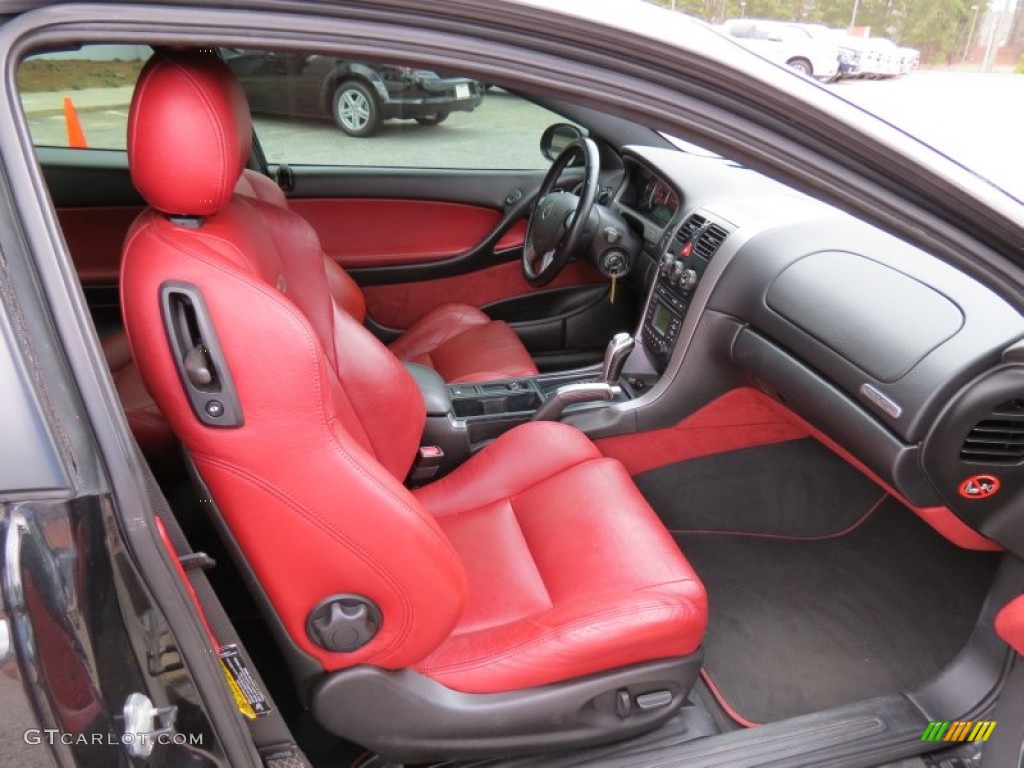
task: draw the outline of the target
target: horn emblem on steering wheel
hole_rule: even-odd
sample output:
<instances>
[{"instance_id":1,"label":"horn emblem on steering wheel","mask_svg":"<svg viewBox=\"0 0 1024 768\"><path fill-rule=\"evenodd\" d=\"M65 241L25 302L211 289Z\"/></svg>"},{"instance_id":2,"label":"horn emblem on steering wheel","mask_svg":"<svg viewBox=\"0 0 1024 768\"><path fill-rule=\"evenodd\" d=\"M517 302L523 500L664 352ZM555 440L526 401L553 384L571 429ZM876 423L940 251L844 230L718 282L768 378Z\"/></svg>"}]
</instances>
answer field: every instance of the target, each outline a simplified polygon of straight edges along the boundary
<instances>
[{"instance_id":1,"label":"horn emblem on steering wheel","mask_svg":"<svg viewBox=\"0 0 1024 768\"><path fill-rule=\"evenodd\" d=\"M542 207L540 212L542 220L546 220L551 213L554 207L554 202L549 200Z\"/></svg>"}]
</instances>

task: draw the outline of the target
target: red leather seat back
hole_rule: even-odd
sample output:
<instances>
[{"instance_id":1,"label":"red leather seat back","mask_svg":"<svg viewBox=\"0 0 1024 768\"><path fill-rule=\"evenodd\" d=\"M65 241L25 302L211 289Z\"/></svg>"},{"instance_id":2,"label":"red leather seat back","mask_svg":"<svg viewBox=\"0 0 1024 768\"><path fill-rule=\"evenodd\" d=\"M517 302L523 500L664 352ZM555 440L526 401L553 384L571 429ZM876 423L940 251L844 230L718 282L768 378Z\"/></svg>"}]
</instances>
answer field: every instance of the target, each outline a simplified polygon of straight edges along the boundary
<instances>
[{"instance_id":1,"label":"red leather seat back","mask_svg":"<svg viewBox=\"0 0 1024 768\"><path fill-rule=\"evenodd\" d=\"M365 297L359 286L337 262L325 255L325 267L328 286L332 295L341 308L360 322L364 321L366 313ZM274 204L281 208L288 208L287 199L278 184L266 176L251 170L245 170L236 187L236 193Z\"/></svg>"},{"instance_id":2,"label":"red leather seat back","mask_svg":"<svg viewBox=\"0 0 1024 768\"><path fill-rule=\"evenodd\" d=\"M465 575L456 554L433 518L402 484L417 447L425 413L419 390L400 362L352 317L332 302L319 241L304 219L274 204L231 194L249 154L249 114L238 83L215 55L158 51L141 74L129 117L129 161L135 183L153 207L137 219L126 240L121 279L123 313L132 351L149 391L192 456L242 550L295 644L331 670L365 662L388 668L406 667L425 657L451 632L466 602ZM238 428L214 428L198 421L182 388L163 325L159 295L168 280L191 284L201 292L236 389L244 421ZM331 653L316 646L304 632L308 613L321 599L337 593L358 593L376 602L383 615L381 630L368 645L352 653ZM187 226L167 214L204 217L198 227Z\"/></svg>"}]
</instances>

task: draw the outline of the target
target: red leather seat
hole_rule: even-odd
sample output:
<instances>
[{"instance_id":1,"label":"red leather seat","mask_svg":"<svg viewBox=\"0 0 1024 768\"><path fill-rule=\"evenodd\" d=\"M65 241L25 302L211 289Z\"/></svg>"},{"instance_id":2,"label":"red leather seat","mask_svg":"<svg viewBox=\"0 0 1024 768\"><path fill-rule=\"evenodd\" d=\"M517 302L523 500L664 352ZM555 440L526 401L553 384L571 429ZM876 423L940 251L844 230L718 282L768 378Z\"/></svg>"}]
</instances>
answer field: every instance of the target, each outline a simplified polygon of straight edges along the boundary
<instances>
[{"instance_id":1,"label":"red leather seat","mask_svg":"<svg viewBox=\"0 0 1024 768\"><path fill-rule=\"evenodd\" d=\"M309 695L320 722L350 738L406 757L481 751L533 747L613 738L656 725L681 704L697 668L707 612L705 589L618 461L604 458L585 435L564 424L537 422L514 428L442 480L413 492L403 486L424 424L424 406L416 384L395 355L331 298L330 279L315 233L302 218L279 206L233 192L250 151L251 121L242 91L226 67L210 53L157 52L141 74L129 117L128 153L133 181L151 206L135 222L126 241L121 278L124 318L134 357L150 392L193 460L245 562L268 599L287 656L316 679ZM358 643L333 651L315 617L341 597L360 601L365 637L332 628L352 626L348 615L331 616L330 637ZM168 344L170 338L187 338L187 351Z\"/></svg>"},{"instance_id":2,"label":"red leather seat","mask_svg":"<svg viewBox=\"0 0 1024 768\"><path fill-rule=\"evenodd\" d=\"M389 346L400 360L424 365L437 371L449 383L461 383L533 376L539 372L519 338L506 322L492 320L483 312L469 305L445 304L426 314ZM130 425L145 456L156 466L174 466L178 461L177 441L143 384L131 356L127 341L122 332L116 332L103 340L104 352ZM338 305L362 323L367 310L362 292L353 279L333 260L324 256L324 265L331 294ZM236 187L236 193L287 209L287 199L275 182L254 171L245 169Z\"/></svg>"},{"instance_id":3,"label":"red leather seat","mask_svg":"<svg viewBox=\"0 0 1024 768\"><path fill-rule=\"evenodd\" d=\"M388 347L403 362L414 362L434 369L450 384L533 376L538 374L536 366L517 335L506 322L492 320L482 311L470 305L452 303L442 305L426 313ZM362 291L352 278L332 259L325 257L328 283L332 295L339 306L361 322L365 320L366 308ZM237 185L236 192L287 208L287 201L279 187L267 177L247 169Z\"/></svg>"},{"instance_id":4,"label":"red leather seat","mask_svg":"<svg viewBox=\"0 0 1024 768\"><path fill-rule=\"evenodd\" d=\"M603 457L593 443L579 431L556 422L532 422L513 429L447 477L414 492L416 499L434 517L453 546L466 574L468 587L465 605L451 635L414 668L456 690L481 693L535 686L654 658L692 653L700 644L705 625L706 608L704 588L619 461Z\"/></svg>"},{"instance_id":5,"label":"red leather seat","mask_svg":"<svg viewBox=\"0 0 1024 768\"><path fill-rule=\"evenodd\" d=\"M117 331L102 338L102 349L130 428L145 457L159 474L176 475L182 471L178 442L166 420L146 388L133 358L126 334L122 331ZM245 170L236 186L237 193L283 207L287 207L286 197L276 183L255 171ZM357 288L352 293L347 283L355 284L348 275L330 259L325 259L325 268L330 264L339 275L332 283L341 286L335 293L335 297L348 295L362 297Z\"/></svg>"}]
</instances>

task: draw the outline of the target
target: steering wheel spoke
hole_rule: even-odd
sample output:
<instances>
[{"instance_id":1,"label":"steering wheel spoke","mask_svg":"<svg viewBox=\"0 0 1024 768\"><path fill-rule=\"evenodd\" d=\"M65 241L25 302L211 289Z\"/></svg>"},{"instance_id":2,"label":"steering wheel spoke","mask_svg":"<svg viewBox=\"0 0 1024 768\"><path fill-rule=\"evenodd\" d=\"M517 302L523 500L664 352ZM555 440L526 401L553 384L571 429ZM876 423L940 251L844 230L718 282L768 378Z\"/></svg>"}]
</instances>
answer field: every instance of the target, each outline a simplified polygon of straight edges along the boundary
<instances>
[{"instance_id":1,"label":"steering wheel spoke","mask_svg":"<svg viewBox=\"0 0 1024 768\"><path fill-rule=\"evenodd\" d=\"M537 272L542 273L549 268L554 261L555 251L553 249L544 253L541 259L541 263Z\"/></svg>"}]
</instances>

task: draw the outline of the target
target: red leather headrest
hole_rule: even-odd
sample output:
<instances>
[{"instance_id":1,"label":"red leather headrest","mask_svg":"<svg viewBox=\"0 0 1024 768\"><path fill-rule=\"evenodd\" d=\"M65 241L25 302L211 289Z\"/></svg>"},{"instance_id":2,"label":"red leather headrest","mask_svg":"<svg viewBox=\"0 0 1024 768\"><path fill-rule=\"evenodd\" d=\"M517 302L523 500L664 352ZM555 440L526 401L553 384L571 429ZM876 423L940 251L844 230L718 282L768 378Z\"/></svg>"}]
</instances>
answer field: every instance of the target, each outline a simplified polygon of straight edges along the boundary
<instances>
[{"instance_id":1,"label":"red leather headrest","mask_svg":"<svg viewBox=\"0 0 1024 768\"><path fill-rule=\"evenodd\" d=\"M151 206L165 213L179 215L208 216L220 210L230 199L251 152L251 117L244 93L238 80L214 52L198 50L162 50L155 53L141 73L133 96L128 123L128 157L132 180L139 191Z\"/></svg>"}]
</instances>

